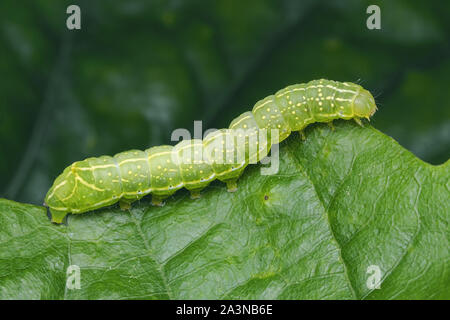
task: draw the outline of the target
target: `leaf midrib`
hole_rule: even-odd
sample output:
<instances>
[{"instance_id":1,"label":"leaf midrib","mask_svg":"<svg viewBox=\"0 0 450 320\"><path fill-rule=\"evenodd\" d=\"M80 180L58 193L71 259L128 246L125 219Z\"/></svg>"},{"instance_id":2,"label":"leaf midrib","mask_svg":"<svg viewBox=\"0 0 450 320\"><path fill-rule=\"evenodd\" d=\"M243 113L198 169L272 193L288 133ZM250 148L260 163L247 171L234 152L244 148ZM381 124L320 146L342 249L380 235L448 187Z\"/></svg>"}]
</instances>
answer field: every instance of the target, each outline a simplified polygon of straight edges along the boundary
<instances>
[{"instance_id":1,"label":"leaf midrib","mask_svg":"<svg viewBox=\"0 0 450 320\"><path fill-rule=\"evenodd\" d=\"M337 240L329 219L329 206L325 207L324 202L320 196L315 185L308 172L301 164L301 160L292 149L291 144L288 144L289 151L296 161L294 161L295 165L299 168L311 185L318 200L325 213L325 219L332 239L336 246L338 250L338 257L344 269L344 274L350 291L354 299L358 299L356 292L351 281L349 277L348 268L347 264L343 258L342 253L342 248ZM349 174L352 170L353 164L355 159L353 157L352 161L352 165L347 173L343 178L341 183L343 183ZM332 199L335 197L340 188L339 186L334 192L331 198Z\"/></svg>"}]
</instances>

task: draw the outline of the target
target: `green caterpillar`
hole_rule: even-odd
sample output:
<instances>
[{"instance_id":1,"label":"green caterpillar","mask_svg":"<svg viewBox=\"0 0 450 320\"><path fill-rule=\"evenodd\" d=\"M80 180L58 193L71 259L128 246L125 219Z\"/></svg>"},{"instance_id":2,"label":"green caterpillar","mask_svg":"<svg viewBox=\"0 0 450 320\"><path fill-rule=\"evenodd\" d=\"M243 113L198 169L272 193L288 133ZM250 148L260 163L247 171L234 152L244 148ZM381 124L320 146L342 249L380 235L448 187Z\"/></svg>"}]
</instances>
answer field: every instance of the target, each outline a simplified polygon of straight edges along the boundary
<instances>
[{"instance_id":1,"label":"green caterpillar","mask_svg":"<svg viewBox=\"0 0 450 320\"><path fill-rule=\"evenodd\" d=\"M53 222L60 224L68 213L76 214L90 211L119 202L121 209L129 208L131 203L151 193L153 205L163 205L163 200L183 187L189 190L193 198L199 197L200 191L215 179L225 182L229 191L236 191L236 181L249 163L254 163L265 157L274 143L278 143L287 138L292 131L301 131L308 125L315 122L330 122L335 119L353 119L361 125L360 118L370 118L377 109L374 99L370 93L358 84L320 79L303 84L291 85L257 102L251 112L245 112L232 121L229 128L216 131L206 136L204 140L183 140L175 146L159 146L150 148L144 151L132 150L114 155L87 159L73 163L58 176L46 196L44 204L49 207ZM245 139L237 142L238 137Z\"/></svg>"}]
</instances>

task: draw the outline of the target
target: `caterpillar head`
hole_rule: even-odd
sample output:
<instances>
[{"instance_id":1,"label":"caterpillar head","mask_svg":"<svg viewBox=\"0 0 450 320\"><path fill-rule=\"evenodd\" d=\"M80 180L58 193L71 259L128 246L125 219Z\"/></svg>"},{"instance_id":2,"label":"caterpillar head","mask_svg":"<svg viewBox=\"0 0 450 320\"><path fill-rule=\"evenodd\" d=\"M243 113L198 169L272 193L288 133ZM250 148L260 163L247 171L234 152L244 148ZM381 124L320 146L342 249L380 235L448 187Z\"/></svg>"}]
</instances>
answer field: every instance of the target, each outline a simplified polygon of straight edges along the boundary
<instances>
[{"instance_id":1,"label":"caterpillar head","mask_svg":"<svg viewBox=\"0 0 450 320\"><path fill-rule=\"evenodd\" d=\"M360 88L354 99L353 106L354 111L356 116L369 119L376 111L377 109L374 98L373 97L371 93L363 88Z\"/></svg>"}]
</instances>

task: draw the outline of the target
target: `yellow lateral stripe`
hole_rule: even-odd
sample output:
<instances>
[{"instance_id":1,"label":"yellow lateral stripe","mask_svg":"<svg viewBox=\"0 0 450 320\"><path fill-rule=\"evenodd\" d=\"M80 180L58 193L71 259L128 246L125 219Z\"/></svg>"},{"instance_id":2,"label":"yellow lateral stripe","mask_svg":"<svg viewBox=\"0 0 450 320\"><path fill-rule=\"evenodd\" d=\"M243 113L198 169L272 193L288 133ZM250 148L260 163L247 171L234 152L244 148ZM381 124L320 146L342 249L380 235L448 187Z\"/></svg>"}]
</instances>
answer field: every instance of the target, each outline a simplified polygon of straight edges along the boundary
<instances>
[{"instance_id":1,"label":"yellow lateral stripe","mask_svg":"<svg viewBox=\"0 0 450 320\"><path fill-rule=\"evenodd\" d=\"M246 116L240 119L240 120L233 124L233 128L230 129L232 129L241 122L245 120L249 119L252 117L249 115L247 116Z\"/></svg>"},{"instance_id":2,"label":"yellow lateral stripe","mask_svg":"<svg viewBox=\"0 0 450 320\"><path fill-rule=\"evenodd\" d=\"M141 196L143 197L151 193L152 189L153 188L148 188L150 189L143 190L142 189L140 193L136 191L137 192L123 192L122 196L121 197L125 195L126 196L131 196L129 195L136 196Z\"/></svg>"},{"instance_id":3,"label":"yellow lateral stripe","mask_svg":"<svg viewBox=\"0 0 450 320\"><path fill-rule=\"evenodd\" d=\"M322 85L311 85L307 87L305 87L295 88L291 90L284 92L276 96L276 97L280 97L287 94L291 93L295 91L304 91L308 89L319 88L325 87Z\"/></svg>"},{"instance_id":4,"label":"yellow lateral stripe","mask_svg":"<svg viewBox=\"0 0 450 320\"><path fill-rule=\"evenodd\" d=\"M150 155L148 158L149 160L155 157L167 154L172 154L172 151L168 151L166 152L162 152Z\"/></svg>"},{"instance_id":5,"label":"yellow lateral stripe","mask_svg":"<svg viewBox=\"0 0 450 320\"><path fill-rule=\"evenodd\" d=\"M75 180L75 184L72 191L69 195L69 196L66 197L62 199L59 199L60 201L64 203L65 201L70 199L75 193L78 187L78 182L79 181Z\"/></svg>"},{"instance_id":6,"label":"yellow lateral stripe","mask_svg":"<svg viewBox=\"0 0 450 320\"><path fill-rule=\"evenodd\" d=\"M60 183L56 186L54 188L52 192L47 198L49 199L53 197L56 190L58 189L67 183L67 180L64 180L64 181ZM70 171L69 176L71 173Z\"/></svg>"},{"instance_id":7,"label":"yellow lateral stripe","mask_svg":"<svg viewBox=\"0 0 450 320\"><path fill-rule=\"evenodd\" d=\"M168 187L154 188L153 187L153 191L158 191L171 190L183 187L184 183L182 181L181 183L175 186L172 186L172 188Z\"/></svg>"},{"instance_id":8,"label":"yellow lateral stripe","mask_svg":"<svg viewBox=\"0 0 450 320\"><path fill-rule=\"evenodd\" d=\"M192 145L192 143L188 145L181 147L174 147L174 149L178 152L188 148L193 148L191 147L199 146L203 147L203 142L197 142L193 143Z\"/></svg>"},{"instance_id":9,"label":"yellow lateral stripe","mask_svg":"<svg viewBox=\"0 0 450 320\"><path fill-rule=\"evenodd\" d=\"M201 180L197 180L189 182L184 182L185 187L187 185L189 185L196 184L202 182L207 182L213 179L216 175L214 172L213 174L208 177L207 179Z\"/></svg>"},{"instance_id":10,"label":"yellow lateral stripe","mask_svg":"<svg viewBox=\"0 0 450 320\"><path fill-rule=\"evenodd\" d=\"M129 162L133 162L146 161L146 158L137 158L135 159L126 159L118 163L119 165L119 166Z\"/></svg>"},{"instance_id":11,"label":"yellow lateral stripe","mask_svg":"<svg viewBox=\"0 0 450 320\"><path fill-rule=\"evenodd\" d=\"M104 189L99 188L94 185L87 182L83 179L80 176L76 175L76 180L80 181L83 184L89 188L94 190L102 192L106 190Z\"/></svg>"},{"instance_id":12,"label":"yellow lateral stripe","mask_svg":"<svg viewBox=\"0 0 450 320\"><path fill-rule=\"evenodd\" d=\"M99 208L99 206L105 203L111 202L110 201L114 198L110 198L110 199L103 200L85 208L77 209L73 208L71 212L74 213L79 213L87 210L91 210L94 208ZM123 196L123 192L117 199L118 201Z\"/></svg>"},{"instance_id":13,"label":"yellow lateral stripe","mask_svg":"<svg viewBox=\"0 0 450 320\"><path fill-rule=\"evenodd\" d=\"M216 134L213 136L203 140L203 144L204 146L210 144L212 140L214 140L219 137L219 135L222 137L230 136L231 134L227 132L225 133L221 132L217 134Z\"/></svg>"},{"instance_id":14,"label":"yellow lateral stripe","mask_svg":"<svg viewBox=\"0 0 450 320\"><path fill-rule=\"evenodd\" d=\"M317 113L317 115L321 116L330 117L337 117L340 115L337 113L329 114L319 113L321 112ZM305 119L304 122L305 124L305 122L310 120L314 120L314 118L307 118L309 119Z\"/></svg>"},{"instance_id":15,"label":"yellow lateral stripe","mask_svg":"<svg viewBox=\"0 0 450 320\"><path fill-rule=\"evenodd\" d=\"M108 164L104 165L100 165L88 167L74 167L75 170L86 171L91 171L97 169L102 169L112 167L117 167L116 164ZM130 158L131 159L126 159L122 161L117 163L119 166L129 162L133 162L146 161L146 158L138 158L134 159ZM153 154L153 155L148 157L150 160L150 158L165 154L169 154L172 152L160 152L162 153Z\"/></svg>"},{"instance_id":16,"label":"yellow lateral stripe","mask_svg":"<svg viewBox=\"0 0 450 320\"><path fill-rule=\"evenodd\" d=\"M107 164L105 165L101 165L86 167L75 167L72 169L83 171L91 171L96 169L100 169L112 167L116 166L113 164Z\"/></svg>"},{"instance_id":17,"label":"yellow lateral stripe","mask_svg":"<svg viewBox=\"0 0 450 320\"><path fill-rule=\"evenodd\" d=\"M323 86L325 85L310 85L312 86L297 88L295 88L291 90L286 91L277 95L276 96L276 97L280 97L293 92L296 91L304 91L308 89L317 88L323 88L325 87L330 88L336 91L341 92L356 93L355 91L347 90L336 87L329 85Z\"/></svg>"},{"instance_id":18,"label":"yellow lateral stripe","mask_svg":"<svg viewBox=\"0 0 450 320\"><path fill-rule=\"evenodd\" d=\"M66 207L58 207L52 206L48 208L59 211L66 211L69 209Z\"/></svg>"},{"instance_id":19,"label":"yellow lateral stripe","mask_svg":"<svg viewBox=\"0 0 450 320\"><path fill-rule=\"evenodd\" d=\"M246 165L245 160L239 167L231 168L225 171L224 171L219 174L217 172L216 176L219 177L220 177L228 173L241 169L241 168Z\"/></svg>"},{"instance_id":20,"label":"yellow lateral stripe","mask_svg":"<svg viewBox=\"0 0 450 320\"><path fill-rule=\"evenodd\" d=\"M110 198L110 199L103 200L94 204L93 204L88 207L80 209L71 209L59 207L52 207L52 209L63 211L71 210L71 212L76 213L78 213L87 210L92 210L92 208L96 208L100 206L105 203L109 203L114 198ZM176 189L180 187L183 187L183 183L181 183L171 188L152 188L145 190L140 194L131 192L124 192L119 195L116 200L119 201L125 195L141 195L145 193L145 195L147 195L154 190L155 191L160 191Z\"/></svg>"},{"instance_id":21,"label":"yellow lateral stripe","mask_svg":"<svg viewBox=\"0 0 450 320\"><path fill-rule=\"evenodd\" d=\"M341 92L346 92L354 94L358 93L357 92L352 90L340 89L336 87L334 87L330 85L326 85L327 88L330 88L336 91Z\"/></svg>"},{"instance_id":22,"label":"yellow lateral stripe","mask_svg":"<svg viewBox=\"0 0 450 320\"><path fill-rule=\"evenodd\" d=\"M257 106L253 108L252 112L255 112L256 111L267 104L273 102L273 100L271 99L265 102L260 105Z\"/></svg>"},{"instance_id":23,"label":"yellow lateral stripe","mask_svg":"<svg viewBox=\"0 0 450 320\"><path fill-rule=\"evenodd\" d=\"M295 88L291 90L286 91L276 96L276 97L280 97L293 92L296 91L304 91L308 88L302 87L298 88Z\"/></svg>"}]
</instances>

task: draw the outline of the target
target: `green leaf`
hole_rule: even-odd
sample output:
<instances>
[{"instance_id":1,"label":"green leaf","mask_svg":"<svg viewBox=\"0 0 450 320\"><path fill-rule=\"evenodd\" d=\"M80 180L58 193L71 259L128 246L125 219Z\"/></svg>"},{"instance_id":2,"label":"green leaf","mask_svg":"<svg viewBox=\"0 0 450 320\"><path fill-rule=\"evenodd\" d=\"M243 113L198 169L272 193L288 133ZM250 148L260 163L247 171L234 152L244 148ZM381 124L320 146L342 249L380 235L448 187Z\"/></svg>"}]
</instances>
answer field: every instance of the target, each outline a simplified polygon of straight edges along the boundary
<instances>
[{"instance_id":1,"label":"green leaf","mask_svg":"<svg viewBox=\"0 0 450 320\"><path fill-rule=\"evenodd\" d=\"M162 207L152 207L146 198L129 211L122 211L115 207L79 215L70 215L66 225L54 225L49 222L44 208L0 199L0 298L47 299L198 299L202 298L297 299L450 299L448 223L450 202L450 162L437 166L426 164L401 147L393 140L367 125L363 129L350 122L338 121L334 132L325 125L313 125L306 130L307 140L303 142L296 132L280 146L280 169L277 175L261 176L260 165L250 166L240 180L238 192L228 194L222 184L215 183L204 191L202 200L191 200L186 192L179 192ZM66 289L66 270L71 264L80 267L80 289ZM381 275L380 289L369 288L367 284L373 274L369 266L378 267Z\"/></svg>"}]
</instances>

